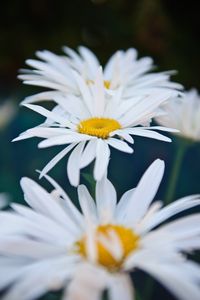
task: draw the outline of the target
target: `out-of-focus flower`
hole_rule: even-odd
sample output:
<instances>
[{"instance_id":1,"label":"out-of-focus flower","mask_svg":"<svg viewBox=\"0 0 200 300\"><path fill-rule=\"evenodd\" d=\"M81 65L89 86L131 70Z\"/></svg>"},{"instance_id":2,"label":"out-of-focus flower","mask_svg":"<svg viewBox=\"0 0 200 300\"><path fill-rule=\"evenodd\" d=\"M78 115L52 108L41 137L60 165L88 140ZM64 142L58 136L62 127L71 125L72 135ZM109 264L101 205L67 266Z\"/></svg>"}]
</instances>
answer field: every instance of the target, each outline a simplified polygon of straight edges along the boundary
<instances>
[{"instance_id":1,"label":"out-of-focus flower","mask_svg":"<svg viewBox=\"0 0 200 300\"><path fill-rule=\"evenodd\" d=\"M2 209L7 206L8 206L8 205L10 201L10 196L9 198L8 194L4 193L0 193L0 209Z\"/></svg>"},{"instance_id":2,"label":"out-of-focus flower","mask_svg":"<svg viewBox=\"0 0 200 300\"><path fill-rule=\"evenodd\" d=\"M200 141L200 97L196 89L191 89L189 92L185 92L184 96L180 98L178 97L165 104L163 107L165 114L156 118L156 121L163 126L169 126L175 128L179 130L178 135L194 141Z\"/></svg>"},{"instance_id":3,"label":"out-of-focus flower","mask_svg":"<svg viewBox=\"0 0 200 300\"><path fill-rule=\"evenodd\" d=\"M142 136L170 142L169 138L154 131L154 130L173 131L173 129L159 126L150 126L151 119L159 114L159 106L171 98L171 91L165 89L161 95L159 91L155 91L148 96L136 96L133 101L122 101L121 88L108 98L104 88L104 80L101 66L94 79L93 85L89 85L84 81L80 75L76 74L76 83L81 92L81 97L72 96L55 96L54 99L58 105L53 111L49 111L40 106L31 104L25 104L25 106L47 117L47 121L41 125L28 130L21 134L15 141L33 137L38 137L46 139L38 144L42 148L58 145L70 144L48 163L41 173L41 177L56 165L55 164L73 149L68 161L67 168L68 177L72 185L77 186L79 182L80 169L88 165L95 159L94 172L94 176L95 180L100 180L105 173L109 164L110 154L110 146L115 148L123 152L132 153L133 149L126 142L133 144L134 141L131 135Z\"/></svg>"},{"instance_id":4,"label":"out-of-focus flower","mask_svg":"<svg viewBox=\"0 0 200 300\"><path fill-rule=\"evenodd\" d=\"M0 130L7 126L7 124L11 121L14 116L16 112L16 107L14 103L10 100L6 100L3 104L0 104Z\"/></svg>"},{"instance_id":5,"label":"out-of-focus flower","mask_svg":"<svg viewBox=\"0 0 200 300\"><path fill-rule=\"evenodd\" d=\"M54 96L60 94L65 95L70 93L78 96L81 92L74 78L74 71L78 73L85 81L89 85L93 85L95 80L96 74L100 66L100 62L92 51L85 47L81 46L78 53L68 47L64 47L65 56L59 56L47 51L38 51L36 54L40 60L27 60L26 63L34 69L22 70L23 75L19 75L19 78L23 80L25 84L40 86L51 89L52 91L43 92L27 98L25 100L26 103L36 102L43 100L54 100ZM146 95L150 95L156 91L160 93L161 97L166 90L172 91L175 97L178 93L177 89L183 89L180 84L169 81L169 76L175 72L148 73L154 68L153 61L150 57L146 57L138 59L138 55L136 49L132 48L125 51L118 51L110 58L105 67L103 72L104 86L107 93L109 94L113 92L113 90L122 89L122 97L130 99L135 96Z\"/></svg>"},{"instance_id":6,"label":"out-of-focus flower","mask_svg":"<svg viewBox=\"0 0 200 300\"><path fill-rule=\"evenodd\" d=\"M115 189L109 180L105 177L96 184L96 204L90 195L86 187L82 185L78 188L79 201L82 213L76 208L64 192L52 178L45 176L55 188L51 194L47 192L32 180L24 178L20 181L27 202L31 208L18 204L11 204L13 211L0 213L0 278L0 289L7 291L1 300L9 300L14 299L27 300L39 298L43 294L49 291L64 288L63 300L72 299L92 300L99 299L103 290L108 289L109 300L123 299L128 300L133 299L134 290L128 272L140 269L148 273L160 282L180 300L198 300L200 291L199 283L200 279L200 269L197 264L187 259L184 253L188 253L200 247L200 214L193 214L165 224L160 227L160 224L176 214L200 204L199 196L189 196L178 200L163 208L161 202L152 202L158 188L164 172L164 162L157 159L146 171L136 188L128 191L124 194L118 203Z\"/></svg>"}]
</instances>

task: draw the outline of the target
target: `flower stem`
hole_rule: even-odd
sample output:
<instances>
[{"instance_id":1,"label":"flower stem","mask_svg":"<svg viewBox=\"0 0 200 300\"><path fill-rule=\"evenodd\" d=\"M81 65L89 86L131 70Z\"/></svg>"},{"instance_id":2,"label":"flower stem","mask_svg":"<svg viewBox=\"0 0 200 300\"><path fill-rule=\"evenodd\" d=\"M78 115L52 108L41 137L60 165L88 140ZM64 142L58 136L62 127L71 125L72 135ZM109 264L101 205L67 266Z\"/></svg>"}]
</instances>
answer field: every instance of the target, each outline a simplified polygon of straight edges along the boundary
<instances>
[{"instance_id":1,"label":"flower stem","mask_svg":"<svg viewBox=\"0 0 200 300\"><path fill-rule=\"evenodd\" d=\"M178 178L180 172L183 159L185 154L188 147L188 143L182 141L178 141L177 144L177 150L175 156L173 165L170 176L169 177L169 181L165 199L165 204L167 204L171 203L174 199L174 195L176 191L176 187Z\"/></svg>"}]
</instances>

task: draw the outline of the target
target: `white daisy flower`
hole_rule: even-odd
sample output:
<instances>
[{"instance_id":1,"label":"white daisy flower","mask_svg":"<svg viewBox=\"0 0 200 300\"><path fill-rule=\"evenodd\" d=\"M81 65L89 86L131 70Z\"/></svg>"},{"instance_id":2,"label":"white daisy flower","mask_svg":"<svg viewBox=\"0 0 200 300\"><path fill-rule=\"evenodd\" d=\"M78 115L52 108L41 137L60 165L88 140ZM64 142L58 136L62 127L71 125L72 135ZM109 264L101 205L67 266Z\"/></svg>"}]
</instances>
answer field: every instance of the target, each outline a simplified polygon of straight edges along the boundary
<instances>
[{"instance_id":1,"label":"white daisy flower","mask_svg":"<svg viewBox=\"0 0 200 300\"><path fill-rule=\"evenodd\" d=\"M53 100L55 95L60 94L67 95L65 94L71 93L76 95L80 95L80 90L74 79L73 74L74 70L83 78L88 85L93 85L100 62L93 52L87 48L81 46L78 53L68 47L64 47L65 56L59 56L48 51L38 51L36 54L40 60L36 60L28 59L25 63L34 69L22 70L24 74L19 76L25 84L41 86L52 90L44 92L27 98L24 102L35 102L43 100ZM107 92L110 93L115 90L123 87L123 96L124 98L141 95L149 95L156 90L158 92L162 93L166 90L182 89L182 85L169 81L170 76L173 72L148 73L154 68L153 61L150 57L137 58L137 51L133 48L126 51L118 51L110 58L105 67L103 72L104 86Z\"/></svg>"},{"instance_id":2,"label":"white daisy flower","mask_svg":"<svg viewBox=\"0 0 200 300\"><path fill-rule=\"evenodd\" d=\"M152 117L157 116L159 112L158 107L171 97L171 91L165 91L161 96L159 92L152 93L151 96L139 96L132 101L121 101L121 89L108 99L105 94L103 83L103 76L101 68L99 68L93 86L88 86L80 76L76 74L76 81L81 91L81 97L69 96L68 97L56 96L54 98L58 105L53 111L49 111L40 106L31 104L25 104L25 106L45 116L47 120L43 125L27 130L13 141L34 137L46 139L39 143L39 148L43 148L58 145L70 144L55 157L48 164L41 173L41 177L51 169L62 158L73 149L69 158L67 168L68 176L71 184L75 186L79 184L80 169L85 167L95 159L94 172L94 176L95 180L100 180L107 170L110 156L110 146L127 153L132 153L133 149L126 142L133 144L133 139L131 135L142 136L168 142L172 141L167 137L162 135L153 130L173 131L174 130L160 126L150 127L150 122Z\"/></svg>"},{"instance_id":3,"label":"white daisy flower","mask_svg":"<svg viewBox=\"0 0 200 300\"><path fill-rule=\"evenodd\" d=\"M200 269L197 264L187 259L184 254L200 248L200 214L193 214L168 223L161 226L160 224L176 214L200 204L199 195L185 197L163 208L160 201L152 203L163 175L164 167L163 161L157 159L144 174L136 188L128 191L124 194L118 203L115 189L110 181L105 177L96 184L96 204L90 195L86 187L82 185L78 188L79 201L82 213L76 208L64 192L52 178L45 176L55 188L50 194L32 180L24 178L20 181L26 201L31 208L18 204L12 204L12 211L0 212L0 290L7 290L1 300L11 300L15 299L26 300L36 299L46 292L64 288L63 300L96 300L101 299L102 290L108 289L109 300L134 300L134 288L128 273L140 269L150 274L180 300L199 300L200 286Z\"/></svg>"},{"instance_id":4,"label":"white daisy flower","mask_svg":"<svg viewBox=\"0 0 200 300\"><path fill-rule=\"evenodd\" d=\"M178 129L179 131L178 135L185 137L194 141L200 141L200 96L195 88L190 90L191 91L185 92L184 96L180 98L178 97L165 104L163 107L163 109L166 114L156 118L156 121L163 126L171 126Z\"/></svg>"}]
</instances>

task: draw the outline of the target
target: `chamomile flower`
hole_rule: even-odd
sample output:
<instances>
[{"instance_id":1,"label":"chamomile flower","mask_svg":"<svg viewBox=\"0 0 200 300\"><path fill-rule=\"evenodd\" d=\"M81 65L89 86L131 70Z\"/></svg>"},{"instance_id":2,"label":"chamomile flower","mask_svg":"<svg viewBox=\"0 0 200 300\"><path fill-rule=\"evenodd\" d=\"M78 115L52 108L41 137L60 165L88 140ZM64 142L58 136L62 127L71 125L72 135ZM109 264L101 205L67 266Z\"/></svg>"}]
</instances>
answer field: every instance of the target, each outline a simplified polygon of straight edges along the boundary
<instances>
[{"instance_id":1,"label":"chamomile flower","mask_svg":"<svg viewBox=\"0 0 200 300\"><path fill-rule=\"evenodd\" d=\"M180 98L178 97L167 103L163 107L164 112L167 113L160 116L155 120L163 126L171 126L178 129L179 131L178 135L194 141L200 141L200 96L195 88L190 90L191 91L185 92L184 96Z\"/></svg>"},{"instance_id":2,"label":"chamomile flower","mask_svg":"<svg viewBox=\"0 0 200 300\"><path fill-rule=\"evenodd\" d=\"M23 133L13 141L34 137L45 138L38 144L39 148L44 148L59 145L70 144L48 163L41 173L41 177L51 169L61 159L69 152L73 149L69 157L67 168L68 177L72 185L77 186L79 182L80 169L85 167L95 159L94 172L94 176L95 180L100 180L105 173L107 169L110 157L110 146L127 153L133 153L133 149L127 143L133 144L134 141L131 135L142 136L168 142L172 141L167 137L153 130L174 131L171 129L159 126L154 127L150 127L151 119L159 114L159 106L171 97L171 91L165 91L162 95L158 92L151 93L151 96L141 96L135 97L134 101L122 101L121 96L122 89L108 98L105 93L102 69L99 68L92 86L88 86L81 76L76 73L76 82L81 92L81 97L72 96L64 97L55 95L54 100L58 104L53 111L49 111L40 106L31 104L25 104L25 106L41 114L47 118L44 124L28 130Z\"/></svg>"},{"instance_id":3,"label":"chamomile flower","mask_svg":"<svg viewBox=\"0 0 200 300\"><path fill-rule=\"evenodd\" d=\"M134 288L128 273L140 269L150 274L180 300L198 300L200 291L199 283L200 279L200 269L198 265L186 258L185 254L200 248L200 214L194 214L166 223L167 219L181 212L200 204L199 196L189 196L178 200L162 209L161 201L152 203L163 175L164 167L163 161L157 159L146 171L135 189L127 191L117 203L116 191L111 182L105 177L96 184L96 204L85 186L79 186L78 193L81 212L76 208L62 189L54 180L47 176L46 177L55 188L50 194L32 180L24 178L20 181L26 201L31 208L18 204L12 204L12 211L0 212L0 266L0 289L6 291L1 300L32 300L40 297L48 291L64 289L63 300L88 300L101 299L102 292L107 288L109 300L134 300Z\"/></svg>"},{"instance_id":4,"label":"chamomile flower","mask_svg":"<svg viewBox=\"0 0 200 300\"><path fill-rule=\"evenodd\" d=\"M88 85L93 85L98 68L99 70L100 62L94 53L87 48L81 46L78 53L68 47L64 47L65 56L59 56L48 51L38 51L36 54L40 60L36 60L28 59L25 63L34 69L21 70L23 74L18 76L26 84L40 86L50 89L50 91L46 91L27 98L24 102L35 102L43 100L53 100L55 95L60 94L65 95L70 93L71 94L80 95L80 90L74 79L73 71L76 71ZM105 90L109 93L116 89L123 88L123 98L130 98L136 95L149 95L156 90L162 94L166 89L173 91L181 89L183 88L180 84L168 81L172 72L148 73L153 70L153 60L149 57L137 58L137 51L133 48L131 48L126 51L121 50L114 53L105 66L103 73L103 79Z\"/></svg>"}]
</instances>

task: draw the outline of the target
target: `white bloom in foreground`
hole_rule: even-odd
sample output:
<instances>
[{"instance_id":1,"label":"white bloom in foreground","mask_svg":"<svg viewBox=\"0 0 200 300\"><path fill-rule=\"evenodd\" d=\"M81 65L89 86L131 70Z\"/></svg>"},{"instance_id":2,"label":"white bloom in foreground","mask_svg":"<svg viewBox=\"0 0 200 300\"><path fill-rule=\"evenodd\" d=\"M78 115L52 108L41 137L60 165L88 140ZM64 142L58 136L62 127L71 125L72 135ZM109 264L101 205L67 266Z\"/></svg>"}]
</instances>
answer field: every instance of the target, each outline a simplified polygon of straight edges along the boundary
<instances>
[{"instance_id":1,"label":"white bloom in foreground","mask_svg":"<svg viewBox=\"0 0 200 300\"><path fill-rule=\"evenodd\" d=\"M134 300L134 290L128 272L140 269L148 273L156 279L180 300L199 300L200 286L200 269L197 264L187 259L184 254L200 248L200 214L195 214L175 220L161 226L160 224L176 214L200 204L199 196L189 196L181 199L163 208L161 202L152 202L163 176L164 164L162 160L156 160L144 174L136 188L128 191L124 194L118 203L115 189L109 180L105 177L96 185L96 204L90 195L86 187L82 185L78 188L79 201L82 213L76 208L61 188L50 177L46 177L55 187L52 193L48 193L35 182L27 178L21 179L21 185L27 202L31 208L18 204L12 204L12 211L0 213L0 290L9 288L1 300L32 300L49 291L64 288L63 300L99 300L103 290L108 288L109 300Z\"/></svg>"},{"instance_id":2,"label":"white bloom in foreground","mask_svg":"<svg viewBox=\"0 0 200 300\"><path fill-rule=\"evenodd\" d=\"M166 114L156 118L156 121L163 126L170 126L179 130L178 135L182 136L186 138L191 139L195 141L200 141L200 96L195 88L190 90L191 91L185 92L184 97L172 99L172 100L164 105L163 109Z\"/></svg>"},{"instance_id":3,"label":"white bloom in foreground","mask_svg":"<svg viewBox=\"0 0 200 300\"><path fill-rule=\"evenodd\" d=\"M88 85L93 85L96 75L97 70L99 69L100 63L96 56L87 47L79 47L79 54L67 47L64 47L65 56L59 56L47 51L37 51L36 56L43 61L30 59L25 62L34 69L22 70L23 74L18 77L23 80L25 84L40 86L52 89L49 91L40 93L36 95L27 98L24 102L35 102L43 100L53 100L55 95L60 94L65 95L71 93L77 95L81 94L79 88L74 80L73 71L76 71ZM137 51L133 48L126 51L118 51L110 58L105 67L103 72L104 86L107 92L110 93L114 90L121 88L123 88L123 98L130 97L137 95L149 95L156 90L162 94L164 90L183 89L180 84L169 81L169 77L174 72L148 73L154 68L152 59L150 57L146 57L139 59L137 57Z\"/></svg>"},{"instance_id":4,"label":"white bloom in foreground","mask_svg":"<svg viewBox=\"0 0 200 300\"><path fill-rule=\"evenodd\" d=\"M160 126L150 127L151 118L157 116L159 112L159 106L169 99L171 95L171 91L165 91L161 96L159 92L155 92L150 96L141 96L135 97L134 101L121 101L121 91L117 92L109 98L106 96L103 84L103 76L101 67L97 73L93 86L88 86L79 75L76 75L76 81L82 93L81 97L70 96L66 97L59 96L55 96L54 99L58 104L53 111L49 111L39 105L25 104L25 106L47 117L47 121L40 126L27 130L13 141L34 137L46 139L39 143L39 147L43 148L58 145L70 144L48 163L41 173L41 177L51 169L62 158L73 149L69 158L67 166L67 172L71 184L77 186L79 182L80 169L85 167L95 159L94 172L94 176L95 180L100 180L107 170L110 156L110 151L109 146L113 147L123 152L132 153L133 149L126 142L133 144L133 139L131 135L142 136L170 142L170 139L154 131L155 130L172 131L174 130Z\"/></svg>"}]
</instances>

